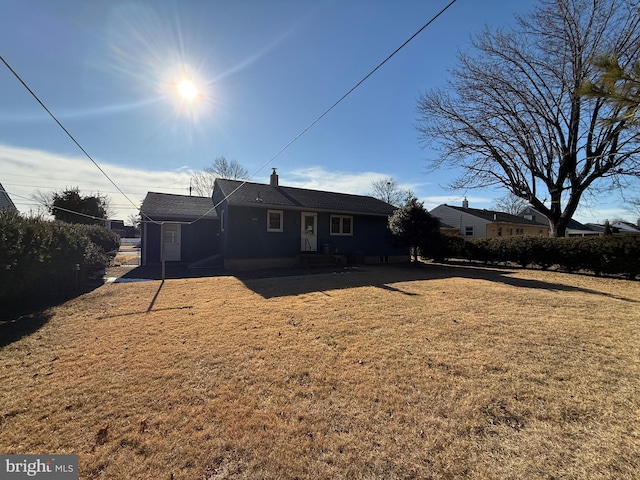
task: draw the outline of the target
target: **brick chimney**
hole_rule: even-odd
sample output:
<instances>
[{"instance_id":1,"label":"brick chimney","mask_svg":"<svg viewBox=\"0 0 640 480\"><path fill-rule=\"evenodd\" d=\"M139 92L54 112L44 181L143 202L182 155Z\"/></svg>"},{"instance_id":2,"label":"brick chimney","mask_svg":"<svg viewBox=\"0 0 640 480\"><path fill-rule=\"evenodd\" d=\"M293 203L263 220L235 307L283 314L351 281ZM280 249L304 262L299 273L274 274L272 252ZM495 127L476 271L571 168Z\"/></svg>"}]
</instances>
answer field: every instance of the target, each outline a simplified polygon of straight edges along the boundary
<instances>
[{"instance_id":1,"label":"brick chimney","mask_svg":"<svg viewBox=\"0 0 640 480\"><path fill-rule=\"evenodd\" d=\"M272 167L272 173L270 176L270 186L275 187L279 186L278 185L278 176L276 172L276 168L274 167Z\"/></svg>"}]
</instances>

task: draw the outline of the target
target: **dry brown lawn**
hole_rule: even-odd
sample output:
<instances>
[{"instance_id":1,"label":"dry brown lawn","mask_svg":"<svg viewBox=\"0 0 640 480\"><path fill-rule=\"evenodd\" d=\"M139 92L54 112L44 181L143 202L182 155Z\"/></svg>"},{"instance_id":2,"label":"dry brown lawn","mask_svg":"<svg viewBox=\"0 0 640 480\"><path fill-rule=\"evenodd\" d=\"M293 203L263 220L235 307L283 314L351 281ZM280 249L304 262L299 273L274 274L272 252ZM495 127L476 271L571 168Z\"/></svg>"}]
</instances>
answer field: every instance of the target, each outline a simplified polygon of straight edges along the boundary
<instances>
[{"instance_id":1,"label":"dry brown lawn","mask_svg":"<svg viewBox=\"0 0 640 480\"><path fill-rule=\"evenodd\" d=\"M640 478L640 283L550 272L428 265L422 267L367 267L335 273L244 280L230 276L105 285L42 315L20 320L43 325L33 333L0 340L0 453L79 453L81 479L365 479L448 478L547 479Z\"/></svg>"}]
</instances>

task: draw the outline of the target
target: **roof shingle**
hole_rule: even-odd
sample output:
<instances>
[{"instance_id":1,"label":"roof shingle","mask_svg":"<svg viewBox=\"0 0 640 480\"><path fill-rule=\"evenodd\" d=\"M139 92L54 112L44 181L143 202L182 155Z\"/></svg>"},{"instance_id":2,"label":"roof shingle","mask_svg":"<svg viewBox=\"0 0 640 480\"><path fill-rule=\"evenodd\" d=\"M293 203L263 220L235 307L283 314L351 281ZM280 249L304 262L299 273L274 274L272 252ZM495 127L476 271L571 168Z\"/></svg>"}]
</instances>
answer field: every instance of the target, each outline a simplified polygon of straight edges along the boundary
<instances>
[{"instance_id":1,"label":"roof shingle","mask_svg":"<svg viewBox=\"0 0 640 480\"><path fill-rule=\"evenodd\" d=\"M373 197L281 186L277 186L223 179L216 179L215 184L224 196L228 197L229 205L254 206L260 205L278 208L307 209L318 211L328 211L338 213L376 215L387 216L392 214L396 207Z\"/></svg>"},{"instance_id":2,"label":"roof shingle","mask_svg":"<svg viewBox=\"0 0 640 480\"><path fill-rule=\"evenodd\" d=\"M13 211L17 212L15 205L4 188L0 182L0 211L2 210Z\"/></svg>"},{"instance_id":3,"label":"roof shingle","mask_svg":"<svg viewBox=\"0 0 640 480\"><path fill-rule=\"evenodd\" d=\"M147 216L153 220L180 220L187 221L196 219L202 217L206 219L217 219L217 214L214 208L212 198L208 197L203 197L169 194L152 192L148 192L141 206L141 213Z\"/></svg>"},{"instance_id":4,"label":"roof shingle","mask_svg":"<svg viewBox=\"0 0 640 480\"><path fill-rule=\"evenodd\" d=\"M549 225L527 219L526 218L502 212L480 209L469 208L447 205L445 206L483 219L492 222L511 223L525 225L539 225L547 227Z\"/></svg>"}]
</instances>

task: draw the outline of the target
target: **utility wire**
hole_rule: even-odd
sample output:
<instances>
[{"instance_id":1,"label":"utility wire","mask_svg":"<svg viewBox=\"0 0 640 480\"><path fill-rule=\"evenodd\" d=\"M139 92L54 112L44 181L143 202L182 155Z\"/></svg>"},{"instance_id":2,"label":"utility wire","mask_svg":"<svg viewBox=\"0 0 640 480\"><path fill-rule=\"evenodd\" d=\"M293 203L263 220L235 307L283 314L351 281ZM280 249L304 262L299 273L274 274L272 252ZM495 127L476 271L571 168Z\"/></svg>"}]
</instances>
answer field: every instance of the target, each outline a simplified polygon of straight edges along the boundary
<instances>
[{"instance_id":1,"label":"utility wire","mask_svg":"<svg viewBox=\"0 0 640 480\"><path fill-rule=\"evenodd\" d=\"M99 217L67 209L62 207L54 206L50 207L44 203L24 196L13 193L12 196L32 201L33 202L38 205L44 206L46 208L51 208L51 211L55 210L59 210L81 216L89 218L96 220L105 221L105 218ZM0 192L4 193L9 196L9 192L2 188L0 188Z\"/></svg>"},{"instance_id":2,"label":"utility wire","mask_svg":"<svg viewBox=\"0 0 640 480\"><path fill-rule=\"evenodd\" d=\"M253 177L280 155L330 112L386 63L439 17L458 0L452 0L418 30L405 41L351 88L320 115L307 126L256 170L252 176ZM244 185L249 181L245 180L242 183L209 210L191 223L194 223L203 218L222 203L230 197Z\"/></svg>"},{"instance_id":3,"label":"utility wire","mask_svg":"<svg viewBox=\"0 0 640 480\"><path fill-rule=\"evenodd\" d=\"M279 156L337 106L386 63L454 4L458 0L451 0L450 2L381 62L350 89L278 151L256 170L253 175L258 173ZM0 59L11 72L58 125L85 155L99 170L109 181L135 208L138 208L135 204L120 188L88 153L45 105L20 76L0 54ZM205 217L247 183L246 179L237 187L209 210L196 219L190 222L185 222L185 224L192 224L200 220ZM143 214L150 221L154 223L165 223L163 222L158 222Z\"/></svg>"},{"instance_id":4,"label":"utility wire","mask_svg":"<svg viewBox=\"0 0 640 480\"><path fill-rule=\"evenodd\" d=\"M117 190L128 201L136 208L138 208L134 202L130 199L89 154L66 128L62 124L57 118L31 89L27 84L5 59L0 54L0 59L11 72L40 105L83 153L98 169Z\"/></svg>"}]
</instances>

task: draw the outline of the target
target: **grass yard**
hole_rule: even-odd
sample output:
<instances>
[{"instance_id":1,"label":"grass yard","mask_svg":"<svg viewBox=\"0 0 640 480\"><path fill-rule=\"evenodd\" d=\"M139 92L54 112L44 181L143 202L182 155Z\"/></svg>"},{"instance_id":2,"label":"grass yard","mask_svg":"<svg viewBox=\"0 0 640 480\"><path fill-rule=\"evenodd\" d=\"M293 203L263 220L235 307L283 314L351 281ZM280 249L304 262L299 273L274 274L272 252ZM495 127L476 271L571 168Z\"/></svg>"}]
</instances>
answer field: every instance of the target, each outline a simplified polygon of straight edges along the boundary
<instances>
[{"instance_id":1,"label":"grass yard","mask_svg":"<svg viewBox=\"0 0 640 480\"><path fill-rule=\"evenodd\" d=\"M0 325L0 453L77 453L81 479L421 479L472 478L549 479L640 478L640 283L550 272L435 265L420 268L383 266L325 274L242 280L232 276L116 284L108 284L42 314L20 321L42 326L33 333L20 336L11 322Z\"/></svg>"}]
</instances>

